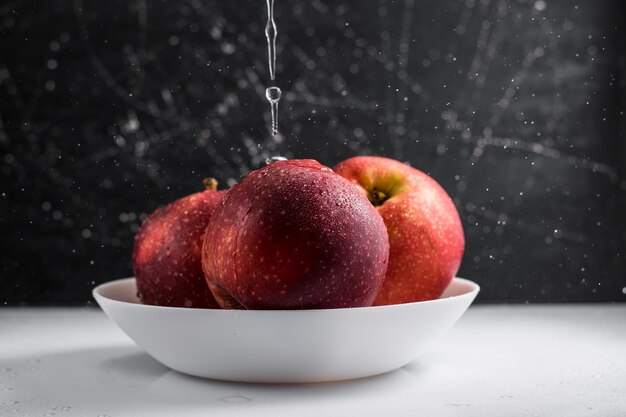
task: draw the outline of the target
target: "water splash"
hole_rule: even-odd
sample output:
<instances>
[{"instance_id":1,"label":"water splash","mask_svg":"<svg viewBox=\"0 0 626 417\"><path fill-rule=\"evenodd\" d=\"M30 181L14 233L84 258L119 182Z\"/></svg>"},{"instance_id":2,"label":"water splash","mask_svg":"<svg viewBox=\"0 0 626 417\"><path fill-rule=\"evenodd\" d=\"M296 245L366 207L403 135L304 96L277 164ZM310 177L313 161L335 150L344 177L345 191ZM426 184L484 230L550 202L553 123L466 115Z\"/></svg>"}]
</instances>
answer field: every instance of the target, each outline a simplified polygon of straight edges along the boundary
<instances>
[{"instance_id":1,"label":"water splash","mask_svg":"<svg viewBox=\"0 0 626 417\"><path fill-rule=\"evenodd\" d=\"M274 162L279 161L283 161L287 160L287 158L282 156L273 156L271 157L266 159L265 163L268 165Z\"/></svg>"}]
</instances>

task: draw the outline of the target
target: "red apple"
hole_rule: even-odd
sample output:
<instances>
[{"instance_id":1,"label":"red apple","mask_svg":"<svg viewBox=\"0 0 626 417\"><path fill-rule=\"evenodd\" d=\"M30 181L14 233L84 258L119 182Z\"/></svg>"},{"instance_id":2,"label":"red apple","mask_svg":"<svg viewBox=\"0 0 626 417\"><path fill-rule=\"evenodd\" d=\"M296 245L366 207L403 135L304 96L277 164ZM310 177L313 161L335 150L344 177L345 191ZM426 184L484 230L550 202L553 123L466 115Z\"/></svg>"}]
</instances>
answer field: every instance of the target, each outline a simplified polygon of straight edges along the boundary
<instances>
[{"instance_id":1,"label":"red apple","mask_svg":"<svg viewBox=\"0 0 626 417\"><path fill-rule=\"evenodd\" d=\"M144 221L135 238L133 262L139 297L144 304L177 307L214 308L219 307L206 283L202 269L202 244L205 229L224 191L216 191L217 182L213 180L205 180L206 190L179 199L164 207L158 209Z\"/></svg>"},{"instance_id":2,"label":"red apple","mask_svg":"<svg viewBox=\"0 0 626 417\"><path fill-rule=\"evenodd\" d=\"M395 160L381 157L360 156L348 159L337 165L334 169L337 173L358 185L383 218L388 231L390 248L389 265L385 280L373 305L395 304L434 299L440 296L458 270L464 250L464 236L460 219L457 211L449 196L437 182L424 173Z\"/></svg>"},{"instance_id":3,"label":"red apple","mask_svg":"<svg viewBox=\"0 0 626 417\"><path fill-rule=\"evenodd\" d=\"M203 249L203 266L207 281L218 303L225 308L266 309L316 309L367 306L373 302L384 278L387 267L389 247L386 229L382 219L358 188L326 167L313 160L289 160L275 162L251 173L224 196L207 228Z\"/></svg>"}]
</instances>

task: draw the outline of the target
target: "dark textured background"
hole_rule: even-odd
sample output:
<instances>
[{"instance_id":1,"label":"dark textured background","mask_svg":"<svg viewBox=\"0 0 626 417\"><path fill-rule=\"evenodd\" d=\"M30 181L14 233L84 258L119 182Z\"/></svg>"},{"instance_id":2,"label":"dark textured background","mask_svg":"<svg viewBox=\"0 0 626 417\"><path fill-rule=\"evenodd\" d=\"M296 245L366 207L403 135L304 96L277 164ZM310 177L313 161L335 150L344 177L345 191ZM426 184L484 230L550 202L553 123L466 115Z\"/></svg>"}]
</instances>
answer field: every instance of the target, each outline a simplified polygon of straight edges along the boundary
<instances>
[{"instance_id":1,"label":"dark textured background","mask_svg":"<svg viewBox=\"0 0 626 417\"><path fill-rule=\"evenodd\" d=\"M159 205L200 189L203 176L216 176L223 185L232 184L271 155L317 158L328 166L355 154L378 154L398 158L433 175L454 198L464 223L468 248L459 274L482 284L481 301L626 301L626 151L623 115L624 83L623 6L621 1L477 0L455 1L275 1L279 34L277 83L284 90L280 110L282 136L273 139L268 132L269 109L263 95L268 79L264 31L265 2L196 0L52 1L7 1L0 4L0 303L85 303L94 284L130 275L133 237L142 219Z\"/></svg>"}]
</instances>

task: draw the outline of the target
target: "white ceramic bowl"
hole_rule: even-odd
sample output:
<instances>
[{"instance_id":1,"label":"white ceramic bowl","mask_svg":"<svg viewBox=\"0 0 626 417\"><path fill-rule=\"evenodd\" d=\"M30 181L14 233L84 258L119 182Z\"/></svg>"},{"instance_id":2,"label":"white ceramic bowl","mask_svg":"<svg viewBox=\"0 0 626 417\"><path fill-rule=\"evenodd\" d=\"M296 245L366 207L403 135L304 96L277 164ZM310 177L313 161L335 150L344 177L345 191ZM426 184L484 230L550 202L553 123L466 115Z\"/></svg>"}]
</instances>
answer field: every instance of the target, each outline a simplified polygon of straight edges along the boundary
<instances>
[{"instance_id":1,"label":"white ceramic bowl","mask_svg":"<svg viewBox=\"0 0 626 417\"><path fill-rule=\"evenodd\" d=\"M94 297L105 312L126 334L155 359L172 369L195 376L224 380L252 382L315 382L351 379L381 374L401 367L415 359L421 349L450 328L466 310L479 292L479 285L467 280L455 277L440 299L387 306L321 310L221 310L161 307L141 304L136 295L135 278L127 278L103 284L93 290Z\"/></svg>"}]
</instances>

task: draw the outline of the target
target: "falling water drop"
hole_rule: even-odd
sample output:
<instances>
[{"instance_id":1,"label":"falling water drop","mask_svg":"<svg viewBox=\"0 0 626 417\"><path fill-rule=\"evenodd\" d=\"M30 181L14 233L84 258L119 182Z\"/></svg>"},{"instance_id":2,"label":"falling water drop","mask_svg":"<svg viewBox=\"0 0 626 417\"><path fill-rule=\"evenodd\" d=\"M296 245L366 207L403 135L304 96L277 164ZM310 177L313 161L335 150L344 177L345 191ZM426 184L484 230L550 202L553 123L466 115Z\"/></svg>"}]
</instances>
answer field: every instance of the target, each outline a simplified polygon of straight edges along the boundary
<instances>
[{"instance_id":1,"label":"falling water drop","mask_svg":"<svg viewBox=\"0 0 626 417\"><path fill-rule=\"evenodd\" d=\"M279 87L273 86L266 89L266 99L270 102L271 110L271 119L272 135L278 135L278 105L281 95L281 91Z\"/></svg>"}]
</instances>

